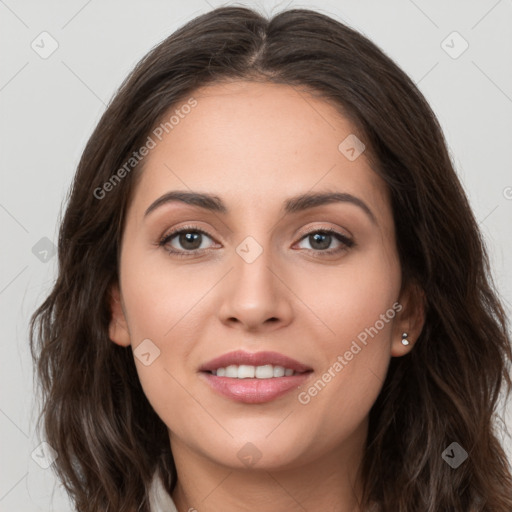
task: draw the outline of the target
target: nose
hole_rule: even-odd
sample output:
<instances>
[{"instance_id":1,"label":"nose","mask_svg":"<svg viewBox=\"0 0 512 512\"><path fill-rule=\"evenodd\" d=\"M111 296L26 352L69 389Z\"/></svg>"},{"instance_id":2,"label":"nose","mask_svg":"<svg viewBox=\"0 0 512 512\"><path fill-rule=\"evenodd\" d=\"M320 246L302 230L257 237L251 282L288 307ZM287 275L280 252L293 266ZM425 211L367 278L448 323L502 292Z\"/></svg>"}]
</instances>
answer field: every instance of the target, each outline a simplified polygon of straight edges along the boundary
<instances>
[{"instance_id":1,"label":"nose","mask_svg":"<svg viewBox=\"0 0 512 512\"><path fill-rule=\"evenodd\" d=\"M233 267L221 284L221 306L219 310L219 318L225 325L253 332L258 331L268 332L282 327L290 323L293 315L292 299L293 294L286 280L285 272L279 272L283 265L276 265L269 250L265 249L254 260L241 256L236 251L233 257ZM250 250L256 250L252 246Z\"/></svg>"}]
</instances>

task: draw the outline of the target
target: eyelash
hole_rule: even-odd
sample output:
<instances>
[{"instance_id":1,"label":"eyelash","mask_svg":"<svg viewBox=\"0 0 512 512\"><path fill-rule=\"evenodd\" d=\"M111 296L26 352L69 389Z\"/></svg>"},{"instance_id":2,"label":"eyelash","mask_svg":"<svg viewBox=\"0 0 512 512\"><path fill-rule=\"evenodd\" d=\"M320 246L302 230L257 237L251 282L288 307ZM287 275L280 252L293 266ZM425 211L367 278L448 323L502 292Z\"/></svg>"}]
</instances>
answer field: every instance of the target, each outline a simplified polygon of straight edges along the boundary
<instances>
[{"instance_id":1,"label":"eyelash","mask_svg":"<svg viewBox=\"0 0 512 512\"><path fill-rule=\"evenodd\" d=\"M342 243L342 246L336 249L322 250L307 249L307 250L324 255L329 255L336 254L349 249L355 246L355 242L351 239L331 228L320 228L303 234L299 241L301 241L310 236L317 233L333 235L336 239ZM196 226L191 225L182 227L163 236L158 243L158 246L163 247L179 234L192 232L201 234L213 239L213 237L203 230ZM197 249L190 251L167 250L168 253L178 257L191 257L202 251L211 252L211 250L206 249ZM318 258L322 256L314 256Z\"/></svg>"}]
</instances>

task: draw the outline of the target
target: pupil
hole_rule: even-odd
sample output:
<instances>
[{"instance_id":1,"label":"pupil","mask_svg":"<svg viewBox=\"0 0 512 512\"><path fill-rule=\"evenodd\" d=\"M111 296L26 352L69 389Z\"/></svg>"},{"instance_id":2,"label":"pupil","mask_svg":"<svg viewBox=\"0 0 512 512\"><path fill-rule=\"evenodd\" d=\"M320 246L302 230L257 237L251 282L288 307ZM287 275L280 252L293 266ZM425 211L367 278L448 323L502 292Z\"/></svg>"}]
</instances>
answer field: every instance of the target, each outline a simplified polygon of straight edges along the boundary
<instances>
[{"instance_id":1,"label":"pupil","mask_svg":"<svg viewBox=\"0 0 512 512\"><path fill-rule=\"evenodd\" d=\"M197 243L200 237L200 233L189 232L189 233L184 234L180 235L180 242L184 248L192 249L193 250L199 248L200 244ZM189 245L192 244L192 246Z\"/></svg>"},{"instance_id":2,"label":"pupil","mask_svg":"<svg viewBox=\"0 0 512 512\"><path fill-rule=\"evenodd\" d=\"M312 236L316 244L319 240L319 238L323 238L323 242L321 239L320 241L320 245L319 247L317 243L317 248L325 249L329 247L331 235L326 234L322 234L316 233L318 234L312 235ZM314 244L311 245L314 246Z\"/></svg>"}]
</instances>

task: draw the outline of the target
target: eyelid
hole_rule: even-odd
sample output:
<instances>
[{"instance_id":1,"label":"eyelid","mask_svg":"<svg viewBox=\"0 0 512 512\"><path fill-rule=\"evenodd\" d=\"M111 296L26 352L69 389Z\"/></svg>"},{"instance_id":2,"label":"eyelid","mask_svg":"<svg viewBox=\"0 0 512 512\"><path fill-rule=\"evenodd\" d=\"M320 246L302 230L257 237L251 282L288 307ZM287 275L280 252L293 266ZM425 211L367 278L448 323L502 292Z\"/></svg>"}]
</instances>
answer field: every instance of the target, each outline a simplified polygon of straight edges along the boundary
<instances>
[{"instance_id":1,"label":"eyelid","mask_svg":"<svg viewBox=\"0 0 512 512\"><path fill-rule=\"evenodd\" d=\"M314 226L303 229L299 230L296 235L297 237L301 237L301 240L304 236L319 232L326 232L336 234L342 236L343 238L352 240L353 238L352 234L348 230L344 229L345 233L342 232L342 228L338 227L337 228L330 226Z\"/></svg>"}]
</instances>

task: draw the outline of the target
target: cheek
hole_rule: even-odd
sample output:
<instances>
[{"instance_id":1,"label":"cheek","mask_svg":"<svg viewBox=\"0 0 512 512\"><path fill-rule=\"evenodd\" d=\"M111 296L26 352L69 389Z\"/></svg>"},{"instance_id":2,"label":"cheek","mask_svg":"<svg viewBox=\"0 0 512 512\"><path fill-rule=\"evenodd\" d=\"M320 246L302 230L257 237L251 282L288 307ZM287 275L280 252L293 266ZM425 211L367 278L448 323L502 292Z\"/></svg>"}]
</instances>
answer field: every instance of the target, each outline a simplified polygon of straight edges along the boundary
<instances>
[{"instance_id":1,"label":"cheek","mask_svg":"<svg viewBox=\"0 0 512 512\"><path fill-rule=\"evenodd\" d=\"M381 253L367 253L365 258L354 259L339 267L336 271L312 276L309 286L301 290L302 296L309 298L312 308L324 326L322 336L318 336L318 347L322 353L324 366L319 373L319 379L313 388L304 390L302 403L316 402L318 407L329 407L331 417L334 421L345 416L368 412L377 397L386 375L390 359L393 327L394 320L402 306L397 302L400 286L400 268L395 260L382 257Z\"/></svg>"},{"instance_id":2,"label":"cheek","mask_svg":"<svg viewBox=\"0 0 512 512\"><path fill-rule=\"evenodd\" d=\"M166 415L166 408L172 409L173 403L180 400L183 391L179 384L183 379L181 374L195 334L194 329L198 316L204 314L201 309L201 299L209 287L205 280L205 276L191 271L185 272L184 268L174 269L160 256L150 257L146 254L133 251L123 255L121 278L123 299L127 314L127 320L135 362L140 382L149 401L160 416ZM210 274L209 278L215 283L214 276Z\"/></svg>"},{"instance_id":3,"label":"cheek","mask_svg":"<svg viewBox=\"0 0 512 512\"><path fill-rule=\"evenodd\" d=\"M126 307L129 313L129 326L135 363L140 383L146 397L157 414L166 424L181 435L185 435L188 422L179 421L176 416L176 409L187 411L186 415L189 419L199 412L193 407L195 403L187 392L186 370L185 368L195 335L193 319L195 309L199 310L199 306L193 307L198 301L198 288L183 286L179 278L155 278L160 273L153 269L128 281L124 289Z\"/></svg>"},{"instance_id":4,"label":"cheek","mask_svg":"<svg viewBox=\"0 0 512 512\"><path fill-rule=\"evenodd\" d=\"M166 260L166 255L162 249L153 249L151 254L134 252L125 256L122 279L123 285L123 295L129 318L130 332L136 339L142 337L153 337L163 343L173 335L174 331L179 329L183 320L188 321L194 314L204 295L217 280L215 271L196 270L193 265L185 266L176 265Z\"/></svg>"},{"instance_id":5,"label":"cheek","mask_svg":"<svg viewBox=\"0 0 512 512\"><path fill-rule=\"evenodd\" d=\"M338 266L314 268L308 271L308 280L299 279L295 289L304 302L317 316L325 326L325 339L332 339L334 344L338 343L340 347L345 343L372 326L389 310L398 299L401 282L401 272L396 258L383 255L382 250L376 250L351 255ZM392 322L386 322L384 326L379 321L378 328L387 334ZM392 318L396 315L391 310L390 314Z\"/></svg>"}]
</instances>

